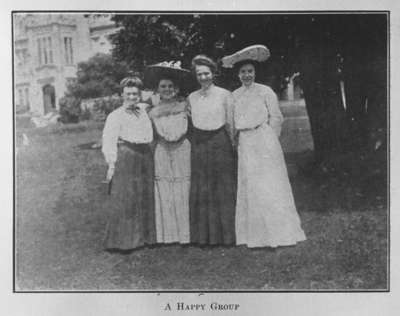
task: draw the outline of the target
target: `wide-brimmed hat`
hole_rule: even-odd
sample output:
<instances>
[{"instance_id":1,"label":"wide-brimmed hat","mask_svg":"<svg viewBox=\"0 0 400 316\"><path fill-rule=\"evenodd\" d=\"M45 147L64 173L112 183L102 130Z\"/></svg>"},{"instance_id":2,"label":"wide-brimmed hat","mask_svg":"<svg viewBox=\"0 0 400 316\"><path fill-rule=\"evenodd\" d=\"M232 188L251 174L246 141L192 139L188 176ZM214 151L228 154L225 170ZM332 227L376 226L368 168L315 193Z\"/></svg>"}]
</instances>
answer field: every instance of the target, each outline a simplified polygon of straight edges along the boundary
<instances>
[{"instance_id":1,"label":"wide-brimmed hat","mask_svg":"<svg viewBox=\"0 0 400 316\"><path fill-rule=\"evenodd\" d=\"M233 54L222 58L223 66L225 68L232 68L236 63L248 60L260 62L266 61L270 56L270 51L266 46L262 45L252 45L238 51Z\"/></svg>"},{"instance_id":2,"label":"wide-brimmed hat","mask_svg":"<svg viewBox=\"0 0 400 316\"><path fill-rule=\"evenodd\" d=\"M180 90L188 92L195 89L195 82L190 71L181 67L181 63L179 61L175 62L164 62L152 65L146 67L144 74L144 85L149 88L156 89L159 83L160 79L166 78L171 79L177 84Z\"/></svg>"}]
</instances>

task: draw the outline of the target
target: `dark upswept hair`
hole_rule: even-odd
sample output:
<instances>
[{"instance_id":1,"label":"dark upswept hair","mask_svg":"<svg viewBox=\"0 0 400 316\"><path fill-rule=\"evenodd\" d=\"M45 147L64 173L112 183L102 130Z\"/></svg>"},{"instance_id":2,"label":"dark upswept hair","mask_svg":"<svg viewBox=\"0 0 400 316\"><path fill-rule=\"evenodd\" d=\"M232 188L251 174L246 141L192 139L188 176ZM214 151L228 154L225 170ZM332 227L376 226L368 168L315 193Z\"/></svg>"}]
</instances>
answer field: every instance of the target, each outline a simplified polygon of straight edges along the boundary
<instances>
[{"instance_id":1,"label":"dark upswept hair","mask_svg":"<svg viewBox=\"0 0 400 316\"><path fill-rule=\"evenodd\" d=\"M192 60L192 71L195 72L196 65L197 66L206 66L210 69L213 74L216 74L217 70L217 64L212 59L205 55L201 55L203 54L195 56Z\"/></svg>"},{"instance_id":2,"label":"dark upswept hair","mask_svg":"<svg viewBox=\"0 0 400 316\"><path fill-rule=\"evenodd\" d=\"M157 86L154 88L158 89L158 87L161 81L163 80L167 80L171 81L176 88L179 88L181 83L177 77L178 76L176 76L169 74L162 74L157 80Z\"/></svg>"},{"instance_id":3,"label":"dark upswept hair","mask_svg":"<svg viewBox=\"0 0 400 316\"><path fill-rule=\"evenodd\" d=\"M174 87L177 91L177 95L179 95L181 92L181 82L176 76L166 74L166 75L161 75L157 81L157 85L154 90L156 92L157 92L159 85L162 80L167 80L171 81Z\"/></svg>"},{"instance_id":4,"label":"dark upswept hair","mask_svg":"<svg viewBox=\"0 0 400 316\"><path fill-rule=\"evenodd\" d=\"M237 62L237 63L234 64L234 70L237 74L238 73L241 67L247 64L250 64L254 66L256 73L260 66L260 62L254 60L248 59Z\"/></svg>"},{"instance_id":5,"label":"dark upswept hair","mask_svg":"<svg viewBox=\"0 0 400 316\"><path fill-rule=\"evenodd\" d=\"M125 87L135 87L142 91L143 87L143 83L142 81L139 77L135 76L132 76L134 77L127 77L121 80L120 84L121 90L122 92Z\"/></svg>"}]
</instances>

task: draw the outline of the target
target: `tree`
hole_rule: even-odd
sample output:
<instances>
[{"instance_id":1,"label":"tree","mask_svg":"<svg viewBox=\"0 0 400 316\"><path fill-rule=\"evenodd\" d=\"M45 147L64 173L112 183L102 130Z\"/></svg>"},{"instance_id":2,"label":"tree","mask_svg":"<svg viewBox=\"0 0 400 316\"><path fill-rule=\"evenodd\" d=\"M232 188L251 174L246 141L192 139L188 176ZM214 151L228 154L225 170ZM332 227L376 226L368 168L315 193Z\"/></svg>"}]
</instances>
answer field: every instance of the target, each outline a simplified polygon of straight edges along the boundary
<instances>
[{"instance_id":1,"label":"tree","mask_svg":"<svg viewBox=\"0 0 400 316\"><path fill-rule=\"evenodd\" d=\"M112 38L114 46L113 54L116 59L127 62L131 69L141 72L146 65L168 60L181 60L184 67L190 68L191 59L198 54L206 54L218 61L225 55L245 46L257 43L266 44L273 49L274 54L269 63L268 76L260 73L258 77L266 77L265 82L278 89L283 78L283 72L287 69L283 69L284 62L281 50L285 52L286 48L282 43L282 38L275 33L279 27L271 28L275 23L279 21L280 17L261 15L214 15L204 15L115 15L113 19L121 29ZM217 83L228 88L236 88L240 82L232 80L232 72L224 71L218 74ZM238 78L235 74L233 78Z\"/></svg>"},{"instance_id":2,"label":"tree","mask_svg":"<svg viewBox=\"0 0 400 316\"><path fill-rule=\"evenodd\" d=\"M97 54L87 61L78 63L77 79L67 86L67 91L64 97L60 99L60 120L64 123L75 123L81 120L88 119L91 115L90 111L81 109L81 99L106 97L120 92L119 82L130 73L126 62L121 61L117 61L109 54ZM103 110L113 109L119 103L112 99L106 101L100 101L96 103Z\"/></svg>"},{"instance_id":3,"label":"tree","mask_svg":"<svg viewBox=\"0 0 400 316\"><path fill-rule=\"evenodd\" d=\"M308 14L296 15L272 14L224 15L207 14L193 15L117 15L114 18L121 30L113 39L115 47L113 54L117 59L125 61L133 68L141 72L146 65L166 60L182 60L184 66L189 68L191 57L203 52L218 61L225 55L252 44L265 44L272 51L272 56L257 76L262 82L270 85L277 93L282 86L283 78L299 71L315 146L315 158L319 162L336 152L344 152L357 149L365 145L372 130L378 128L386 130L386 87L387 67L386 63L387 47L387 14ZM237 76L231 71L222 71L218 77L218 84L232 89L238 86ZM346 95L346 109L343 104L340 86L341 80L345 83Z\"/></svg>"},{"instance_id":4,"label":"tree","mask_svg":"<svg viewBox=\"0 0 400 316\"><path fill-rule=\"evenodd\" d=\"M302 27L297 30L298 45L295 50L298 54L298 66L301 73L302 83L313 136L317 161L321 161L326 157L337 151L344 152L352 150L357 150L366 145L371 134L377 128L386 129L386 76L387 72L386 57L387 52L386 41L386 24L387 18L385 14L362 15L358 14L349 14L345 15L317 15L305 18L301 22ZM342 101L340 89L340 80L345 83L346 109Z\"/></svg>"},{"instance_id":5,"label":"tree","mask_svg":"<svg viewBox=\"0 0 400 316\"><path fill-rule=\"evenodd\" d=\"M130 68L138 71L142 71L146 65L166 60L175 59L183 59L187 47L191 45L190 37L192 18L191 16L180 16L179 18L167 15L115 15L114 20L118 26L122 27L120 31L112 37L114 48L113 54L118 60L127 62Z\"/></svg>"},{"instance_id":6,"label":"tree","mask_svg":"<svg viewBox=\"0 0 400 316\"><path fill-rule=\"evenodd\" d=\"M113 95L111 94L119 93L119 82L128 75L129 69L126 62L122 61L116 61L110 54L98 54L86 61L78 64L77 77L76 81L68 85L68 90L66 95L74 97L78 99L93 98Z\"/></svg>"}]
</instances>

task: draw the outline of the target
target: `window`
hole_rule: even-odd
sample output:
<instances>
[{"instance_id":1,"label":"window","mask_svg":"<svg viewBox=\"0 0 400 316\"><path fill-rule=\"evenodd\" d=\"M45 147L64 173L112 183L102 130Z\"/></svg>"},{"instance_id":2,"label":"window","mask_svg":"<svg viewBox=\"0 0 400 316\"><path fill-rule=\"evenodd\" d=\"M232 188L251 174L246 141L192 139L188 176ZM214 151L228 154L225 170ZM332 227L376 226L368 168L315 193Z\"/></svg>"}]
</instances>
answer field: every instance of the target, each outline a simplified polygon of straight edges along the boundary
<instances>
[{"instance_id":1,"label":"window","mask_svg":"<svg viewBox=\"0 0 400 316\"><path fill-rule=\"evenodd\" d=\"M24 109L28 109L30 108L29 97L29 87L22 87L17 89L17 96L18 98L17 103L16 105L21 109L26 108Z\"/></svg>"},{"instance_id":2,"label":"window","mask_svg":"<svg viewBox=\"0 0 400 316\"><path fill-rule=\"evenodd\" d=\"M24 104L24 98L22 89L18 89L18 104L19 106L23 106Z\"/></svg>"},{"instance_id":3,"label":"window","mask_svg":"<svg viewBox=\"0 0 400 316\"><path fill-rule=\"evenodd\" d=\"M38 51L39 65L44 65L53 64L53 54L52 41L51 37L43 37L37 39Z\"/></svg>"},{"instance_id":4,"label":"window","mask_svg":"<svg viewBox=\"0 0 400 316\"><path fill-rule=\"evenodd\" d=\"M17 50L16 53L17 62L18 66L25 66L27 62L27 52L24 48L23 50Z\"/></svg>"},{"instance_id":5,"label":"window","mask_svg":"<svg viewBox=\"0 0 400 316\"><path fill-rule=\"evenodd\" d=\"M29 98L29 88L26 87L24 91L25 93L25 104L24 104L29 110L30 105Z\"/></svg>"},{"instance_id":6,"label":"window","mask_svg":"<svg viewBox=\"0 0 400 316\"><path fill-rule=\"evenodd\" d=\"M64 37L64 49L65 63L68 64L73 64L73 52L72 41L72 37Z\"/></svg>"}]
</instances>

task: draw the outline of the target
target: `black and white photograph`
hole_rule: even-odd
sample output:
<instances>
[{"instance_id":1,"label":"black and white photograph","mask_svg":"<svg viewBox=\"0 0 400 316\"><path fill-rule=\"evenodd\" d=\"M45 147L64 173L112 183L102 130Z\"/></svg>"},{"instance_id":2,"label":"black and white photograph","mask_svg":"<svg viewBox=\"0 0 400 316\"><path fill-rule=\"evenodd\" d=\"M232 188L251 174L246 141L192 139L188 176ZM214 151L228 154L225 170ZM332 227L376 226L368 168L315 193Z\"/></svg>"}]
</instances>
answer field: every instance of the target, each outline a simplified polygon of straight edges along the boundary
<instances>
[{"instance_id":1,"label":"black and white photograph","mask_svg":"<svg viewBox=\"0 0 400 316\"><path fill-rule=\"evenodd\" d=\"M400 276L398 246L398 156L398 68L400 7L390 0L375 2L313 1L194 1L98 2L89 0L54 3L44 0L29 3L23 0L6 1L0 5L3 113L0 117L1 157L0 233L2 314L12 316L161 315L165 314L220 315L395 315L400 306L398 294Z\"/></svg>"},{"instance_id":2,"label":"black and white photograph","mask_svg":"<svg viewBox=\"0 0 400 316\"><path fill-rule=\"evenodd\" d=\"M296 12L139 12L97 11L89 12L13 11L11 15L13 32L14 190L14 292L212 291L233 291L248 292L389 291L389 103L389 47L390 15L388 11Z\"/></svg>"}]
</instances>

